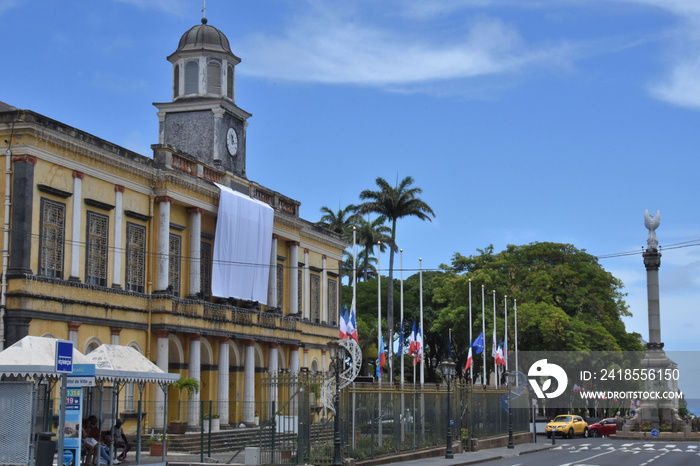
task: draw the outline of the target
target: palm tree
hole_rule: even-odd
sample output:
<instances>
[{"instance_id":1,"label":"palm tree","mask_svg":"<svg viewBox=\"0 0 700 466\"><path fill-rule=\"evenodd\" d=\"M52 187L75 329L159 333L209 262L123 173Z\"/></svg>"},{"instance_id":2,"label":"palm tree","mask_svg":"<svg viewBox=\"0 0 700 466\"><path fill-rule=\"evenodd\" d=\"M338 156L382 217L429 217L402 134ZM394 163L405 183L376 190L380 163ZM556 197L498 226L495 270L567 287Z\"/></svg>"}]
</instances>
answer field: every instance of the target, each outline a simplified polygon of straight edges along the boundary
<instances>
[{"instance_id":1,"label":"palm tree","mask_svg":"<svg viewBox=\"0 0 700 466\"><path fill-rule=\"evenodd\" d=\"M337 212L332 211L329 207L323 206L320 210L323 215L316 225L323 227L336 233L340 234L342 238L349 242L352 240L352 227L357 224L357 220L361 217L356 213L358 206L351 204L343 208L339 208Z\"/></svg>"},{"instance_id":2,"label":"palm tree","mask_svg":"<svg viewBox=\"0 0 700 466\"><path fill-rule=\"evenodd\" d=\"M178 407L178 420L180 420L180 408L183 389L188 393L188 399L192 398L192 395L199 392L200 386L199 381L193 378L186 378L182 377L173 385L179 390Z\"/></svg>"},{"instance_id":3,"label":"palm tree","mask_svg":"<svg viewBox=\"0 0 700 466\"><path fill-rule=\"evenodd\" d=\"M364 252L360 253L364 256L364 265L363 270L365 283L368 279L368 273L370 270L369 265L373 262L370 258L373 252L373 248L380 242L380 251L385 252L387 245L393 244L389 235L390 231L389 227L385 225L386 217L381 215L371 221L359 218L356 234L358 244L364 248ZM358 274L360 269L358 266Z\"/></svg>"},{"instance_id":4,"label":"palm tree","mask_svg":"<svg viewBox=\"0 0 700 466\"><path fill-rule=\"evenodd\" d=\"M360 193L360 199L366 201L359 208L360 213L367 213L372 212L386 217L391 223L391 239L393 246L390 251L389 274L389 283L387 295L387 321L390 333L389 354L390 367L389 380L393 381L392 340L393 330L393 275L394 255L396 248L396 227L398 219L411 216L424 220L431 220L430 215L435 216L433 209L417 196L422 193L422 189L418 187L411 187L415 181L411 176L407 176L393 187L384 179L379 176L375 181L379 189L378 191L365 190Z\"/></svg>"}]
</instances>

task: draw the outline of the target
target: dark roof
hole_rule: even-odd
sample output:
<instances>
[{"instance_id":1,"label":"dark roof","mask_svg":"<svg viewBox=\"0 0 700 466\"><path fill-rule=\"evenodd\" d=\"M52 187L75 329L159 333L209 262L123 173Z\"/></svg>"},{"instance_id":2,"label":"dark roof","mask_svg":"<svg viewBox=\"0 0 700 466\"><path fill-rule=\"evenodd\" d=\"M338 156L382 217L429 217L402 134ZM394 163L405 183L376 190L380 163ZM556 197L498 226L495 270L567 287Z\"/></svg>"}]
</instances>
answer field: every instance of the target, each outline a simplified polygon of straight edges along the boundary
<instances>
[{"instance_id":1,"label":"dark roof","mask_svg":"<svg viewBox=\"0 0 700 466\"><path fill-rule=\"evenodd\" d=\"M4 112L18 110L18 109L4 102L0 101L0 112Z\"/></svg>"},{"instance_id":2,"label":"dark roof","mask_svg":"<svg viewBox=\"0 0 700 466\"><path fill-rule=\"evenodd\" d=\"M206 24L206 18L202 18L202 24L191 27L181 38L178 47L175 53L187 51L208 51L226 53L231 54L232 52L227 37L220 31L214 27Z\"/></svg>"}]
</instances>

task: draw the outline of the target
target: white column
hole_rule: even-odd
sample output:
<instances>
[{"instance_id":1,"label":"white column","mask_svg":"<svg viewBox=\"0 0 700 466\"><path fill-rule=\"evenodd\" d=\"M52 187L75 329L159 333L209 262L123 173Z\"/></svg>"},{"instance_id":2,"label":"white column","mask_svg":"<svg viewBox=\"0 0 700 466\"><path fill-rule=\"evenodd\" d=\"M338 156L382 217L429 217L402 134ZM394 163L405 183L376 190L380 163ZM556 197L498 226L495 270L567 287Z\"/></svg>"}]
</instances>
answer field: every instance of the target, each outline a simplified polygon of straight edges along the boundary
<instances>
[{"instance_id":1,"label":"white column","mask_svg":"<svg viewBox=\"0 0 700 466\"><path fill-rule=\"evenodd\" d=\"M79 281L80 263L80 252L81 246L80 241L81 229L82 195L82 181L84 174L78 171L74 171L73 174L74 179L73 194L72 230L71 255L71 267L70 280Z\"/></svg>"},{"instance_id":2,"label":"white column","mask_svg":"<svg viewBox=\"0 0 700 466\"><path fill-rule=\"evenodd\" d=\"M200 265L201 257L201 229L202 209L198 208L190 208L188 211L190 215L190 254L189 295L194 298L201 290L201 270Z\"/></svg>"},{"instance_id":3,"label":"white column","mask_svg":"<svg viewBox=\"0 0 700 466\"><path fill-rule=\"evenodd\" d=\"M322 307L320 318L320 322L328 322L328 300L327 267L327 259L326 255L323 255L322 260L322 268L321 287L320 287Z\"/></svg>"},{"instance_id":4,"label":"white column","mask_svg":"<svg viewBox=\"0 0 700 466\"><path fill-rule=\"evenodd\" d=\"M244 381L243 406L243 421L247 424L252 425L254 421L255 411L255 367L254 340L247 340L245 344Z\"/></svg>"},{"instance_id":5,"label":"white column","mask_svg":"<svg viewBox=\"0 0 700 466\"><path fill-rule=\"evenodd\" d=\"M78 348L78 330L82 323L76 322L69 322L68 325L69 332L68 336L68 340L73 343L75 349L82 352L82 348Z\"/></svg>"},{"instance_id":6,"label":"white column","mask_svg":"<svg viewBox=\"0 0 700 466\"><path fill-rule=\"evenodd\" d=\"M303 366L305 369L309 369L308 356L308 352L309 352L308 348L304 348L303 351Z\"/></svg>"},{"instance_id":7,"label":"white column","mask_svg":"<svg viewBox=\"0 0 700 466\"><path fill-rule=\"evenodd\" d=\"M268 372L274 377L278 372L278 344L273 342L269 344L269 355ZM270 402L275 401L275 410L279 409L278 400L278 392L277 390L278 384L274 383L271 383L269 389L268 399Z\"/></svg>"},{"instance_id":8,"label":"white column","mask_svg":"<svg viewBox=\"0 0 700 466\"><path fill-rule=\"evenodd\" d=\"M219 342L218 381L218 392L217 396L218 402L218 413L220 417L220 424L225 425L229 423L229 347L228 343L229 339L226 337L220 337Z\"/></svg>"},{"instance_id":9,"label":"white column","mask_svg":"<svg viewBox=\"0 0 700 466\"><path fill-rule=\"evenodd\" d=\"M222 154L223 148L219 141L218 137L223 139L225 136L225 131L223 121L223 116L226 112L221 108L216 108L211 110L214 116L214 131L213 138L214 136L213 147L213 160L215 165L220 166L222 162Z\"/></svg>"},{"instance_id":10,"label":"white column","mask_svg":"<svg viewBox=\"0 0 700 466\"><path fill-rule=\"evenodd\" d=\"M110 327L111 336L110 343L112 345L119 345L119 340L121 329L122 328L116 327Z\"/></svg>"},{"instance_id":11,"label":"white column","mask_svg":"<svg viewBox=\"0 0 700 466\"><path fill-rule=\"evenodd\" d=\"M321 372L324 373L328 372L328 368L326 360L326 349L322 349L321 351L322 355L321 366Z\"/></svg>"},{"instance_id":12,"label":"white column","mask_svg":"<svg viewBox=\"0 0 700 466\"><path fill-rule=\"evenodd\" d=\"M288 242L289 247L290 259L289 271L290 275L290 284L289 297L290 301L289 306L289 315L295 315L299 313L298 304L298 250L299 242Z\"/></svg>"},{"instance_id":13,"label":"white column","mask_svg":"<svg viewBox=\"0 0 700 466\"><path fill-rule=\"evenodd\" d=\"M125 251L122 246L122 224L123 220L122 199L125 187L120 185L115 185L115 199L114 238L113 271L112 287L121 289L121 259Z\"/></svg>"},{"instance_id":14,"label":"white column","mask_svg":"<svg viewBox=\"0 0 700 466\"><path fill-rule=\"evenodd\" d=\"M303 292L304 318L310 319L310 279L309 256L309 251L306 247L304 250L304 275Z\"/></svg>"},{"instance_id":15,"label":"white column","mask_svg":"<svg viewBox=\"0 0 700 466\"><path fill-rule=\"evenodd\" d=\"M274 309L278 307L277 298L278 291L277 286L277 250L278 236L273 233L272 240L269 280L268 293L268 309Z\"/></svg>"},{"instance_id":16,"label":"white column","mask_svg":"<svg viewBox=\"0 0 700 466\"><path fill-rule=\"evenodd\" d=\"M189 357L189 377L199 381L201 386L201 338L199 334L193 334L190 336ZM188 426L195 426L199 425L200 402L200 391L192 393L188 400Z\"/></svg>"},{"instance_id":17,"label":"white column","mask_svg":"<svg viewBox=\"0 0 700 466\"><path fill-rule=\"evenodd\" d=\"M157 272L156 291L165 291L169 283L169 255L170 207L173 199L167 196L158 196L155 200L159 206L158 232L157 259Z\"/></svg>"},{"instance_id":18,"label":"white column","mask_svg":"<svg viewBox=\"0 0 700 466\"><path fill-rule=\"evenodd\" d=\"M157 338L157 344L156 365L162 370L167 373L169 370L169 360L168 353L169 349L168 334L167 330L160 332L154 332L154 334ZM155 409L154 428L161 431L163 427L164 409L164 393L159 387L155 389Z\"/></svg>"},{"instance_id":19,"label":"white column","mask_svg":"<svg viewBox=\"0 0 700 466\"><path fill-rule=\"evenodd\" d=\"M290 355L289 368L291 374L295 374L299 372L299 366L300 362L299 358L298 349L299 347L296 345L290 345Z\"/></svg>"}]
</instances>

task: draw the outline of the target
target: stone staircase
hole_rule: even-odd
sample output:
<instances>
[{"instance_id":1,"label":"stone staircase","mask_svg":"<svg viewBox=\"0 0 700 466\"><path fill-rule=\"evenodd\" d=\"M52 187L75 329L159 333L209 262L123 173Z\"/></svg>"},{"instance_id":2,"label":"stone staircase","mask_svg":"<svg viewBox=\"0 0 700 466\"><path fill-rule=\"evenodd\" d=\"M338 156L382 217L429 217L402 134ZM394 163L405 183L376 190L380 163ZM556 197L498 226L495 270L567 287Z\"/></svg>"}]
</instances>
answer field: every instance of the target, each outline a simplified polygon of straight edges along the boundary
<instances>
[{"instance_id":1,"label":"stone staircase","mask_svg":"<svg viewBox=\"0 0 700 466\"><path fill-rule=\"evenodd\" d=\"M248 446L269 446L271 441L271 433L269 429L262 431L258 428L234 428L211 433L211 453L218 453L231 452ZM201 440L199 433L187 433L181 435L169 434L170 439L169 450L175 452L180 452L194 454L200 454ZM331 426L324 426L320 424L313 424L311 430L311 443L333 441L333 430ZM293 433L275 433L275 443L290 442L296 441L297 435ZM208 434L204 433L204 451L208 452Z\"/></svg>"}]
</instances>

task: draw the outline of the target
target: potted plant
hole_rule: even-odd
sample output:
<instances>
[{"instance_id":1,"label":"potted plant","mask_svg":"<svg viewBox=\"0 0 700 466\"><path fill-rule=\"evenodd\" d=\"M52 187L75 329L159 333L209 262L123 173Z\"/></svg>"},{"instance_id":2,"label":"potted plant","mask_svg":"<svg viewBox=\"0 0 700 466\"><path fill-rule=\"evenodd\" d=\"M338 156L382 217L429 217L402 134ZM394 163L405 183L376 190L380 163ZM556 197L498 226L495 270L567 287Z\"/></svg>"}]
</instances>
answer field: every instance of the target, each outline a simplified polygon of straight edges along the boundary
<instances>
[{"instance_id":1,"label":"potted plant","mask_svg":"<svg viewBox=\"0 0 700 466\"><path fill-rule=\"evenodd\" d=\"M188 395L188 400L194 393L198 393L200 388L200 384L198 380L189 377L187 378L181 378L173 384L179 390L178 407L178 412L177 421L171 421L170 428L171 433L176 434L184 434L187 428L187 422L181 418L181 408L182 392L186 391Z\"/></svg>"},{"instance_id":2,"label":"potted plant","mask_svg":"<svg viewBox=\"0 0 700 466\"><path fill-rule=\"evenodd\" d=\"M259 414L257 410L255 410L254 417L254 424L255 426L259 426Z\"/></svg>"},{"instance_id":3,"label":"potted plant","mask_svg":"<svg viewBox=\"0 0 700 466\"><path fill-rule=\"evenodd\" d=\"M211 422L211 432L218 432L220 429L220 418L219 414L213 414L205 413L203 417L204 417L204 421L203 425L204 429L204 433L209 431L210 420Z\"/></svg>"},{"instance_id":4,"label":"potted plant","mask_svg":"<svg viewBox=\"0 0 700 466\"><path fill-rule=\"evenodd\" d=\"M167 449L169 441L169 437L161 433L155 433L145 442L149 447L151 456L162 456L164 451L167 455Z\"/></svg>"}]
</instances>

